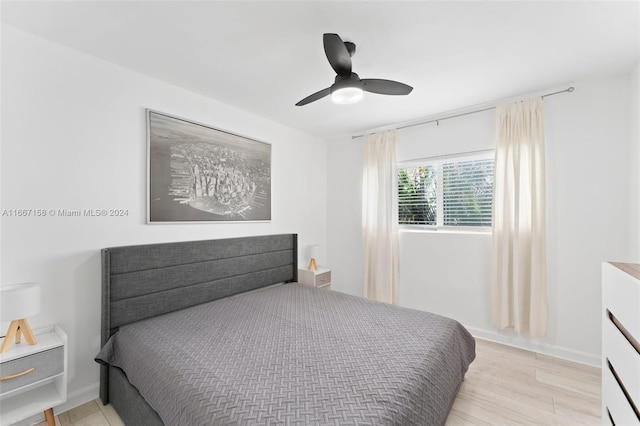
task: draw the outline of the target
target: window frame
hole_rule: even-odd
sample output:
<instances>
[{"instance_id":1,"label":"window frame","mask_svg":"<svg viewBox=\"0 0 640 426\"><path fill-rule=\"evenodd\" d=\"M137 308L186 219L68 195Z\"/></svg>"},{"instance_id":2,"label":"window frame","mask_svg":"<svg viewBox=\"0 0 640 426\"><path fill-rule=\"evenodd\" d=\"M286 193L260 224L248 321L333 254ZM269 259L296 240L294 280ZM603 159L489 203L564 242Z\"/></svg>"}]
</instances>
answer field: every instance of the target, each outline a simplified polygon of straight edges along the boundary
<instances>
[{"instance_id":1,"label":"window frame","mask_svg":"<svg viewBox=\"0 0 640 426\"><path fill-rule=\"evenodd\" d=\"M473 233L488 234L492 233L492 226L466 226L444 225L444 183L442 178L443 174L443 164L452 160L458 162L463 161L482 160L493 159L495 168L495 149L487 149L469 152L401 161L397 162L395 168L395 179L397 180L398 173L400 169L415 167L431 166L435 166L436 170L436 225L416 224L403 224L399 223L399 216L397 225L400 231L421 231L434 232L457 233ZM396 198L398 195L398 186L396 181ZM493 212L493 194L492 192L492 214ZM399 210L399 199L397 209Z\"/></svg>"}]
</instances>

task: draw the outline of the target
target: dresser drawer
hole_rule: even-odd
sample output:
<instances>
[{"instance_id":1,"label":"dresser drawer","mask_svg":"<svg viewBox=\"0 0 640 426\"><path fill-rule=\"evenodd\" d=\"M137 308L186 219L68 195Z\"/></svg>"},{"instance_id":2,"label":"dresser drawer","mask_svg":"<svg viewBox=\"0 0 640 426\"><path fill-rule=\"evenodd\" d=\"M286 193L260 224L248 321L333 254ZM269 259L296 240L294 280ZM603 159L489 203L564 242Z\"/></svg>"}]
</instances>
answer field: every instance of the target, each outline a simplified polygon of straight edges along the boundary
<instances>
[{"instance_id":1,"label":"dresser drawer","mask_svg":"<svg viewBox=\"0 0 640 426\"><path fill-rule=\"evenodd\" d=\"M634 412L610 369L606 366L602 371L602 402L605 408L604 410L605 416L604 421L610 415L616 425L632 426L633 425L640 425L640 422ZM607 409L610 414L606 414ZM607 364L605 360L605 365Z\"/></svg>"},{"instance_id":2,"label":"dresser drawer","mask_svg":"<svg viewBox=\"0 0 640 426\"><path fill-rule=\"evenodd\" d=\"M616 316L618 320L627 330L632 337L640 342L640 279L630 275L613 264L605 264L603 268L603 282L607 283L603 287L603 303L604 309L608 309Z\"/></svg>"},{"instance_id":3,"label":"dresser drawer","mask_svg":"<svg viewBox=\"0 0 640 426\"><path fill-rule=\"evenodd\" d=\"M331 283L331 271L329 271L316 275L315 284L316 287L321 287Z\"/></svg>"},{"instance_id":4,"label":"dresser drawer","mask_svg":"<svg viewBox=\"0 0 640 426\"><path fill-rule=\"evenodd\" d=\"M640 408L640 355L633 346L611 320L606 316L602 326L603 330L603 357L611 362L634 404Z\"/></svg>"},{"instance_id":5,"label":"dresser drawer","mask_svg":"<svg viewBox=\"0 0 640 426\"><path fill-rule=\"evenodd\" d=\"M0 364L0 381L0 395L26 385L55 376L64 372L64 348L61 346L9 361ZM18 376L13 378L6 378L11 376ZM27 373L20 375L25 372Z\"/></svg>"}]
</instances>

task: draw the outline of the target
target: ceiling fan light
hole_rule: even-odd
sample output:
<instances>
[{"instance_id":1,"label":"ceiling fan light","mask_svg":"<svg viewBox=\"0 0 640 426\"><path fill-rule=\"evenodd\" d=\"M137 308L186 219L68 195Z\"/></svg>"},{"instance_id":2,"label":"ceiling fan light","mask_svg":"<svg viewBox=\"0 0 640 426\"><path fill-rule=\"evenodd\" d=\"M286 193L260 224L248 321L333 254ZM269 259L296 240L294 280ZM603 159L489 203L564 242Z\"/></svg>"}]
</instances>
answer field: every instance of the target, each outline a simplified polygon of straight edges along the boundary
<instances>
[{"instance_id":1,"label":"ceiling fan light","mask_svg":"<svg viewBox=\"0 0 640 426\"><path fill-rule=\"evenodd\" d=\"M364 92L361 88L357 87L343 87L336 90L332 91L331 96L332 101L337 104L349 104L354 103L360 101L363 97Z\"/></svg>"}]
</instances>

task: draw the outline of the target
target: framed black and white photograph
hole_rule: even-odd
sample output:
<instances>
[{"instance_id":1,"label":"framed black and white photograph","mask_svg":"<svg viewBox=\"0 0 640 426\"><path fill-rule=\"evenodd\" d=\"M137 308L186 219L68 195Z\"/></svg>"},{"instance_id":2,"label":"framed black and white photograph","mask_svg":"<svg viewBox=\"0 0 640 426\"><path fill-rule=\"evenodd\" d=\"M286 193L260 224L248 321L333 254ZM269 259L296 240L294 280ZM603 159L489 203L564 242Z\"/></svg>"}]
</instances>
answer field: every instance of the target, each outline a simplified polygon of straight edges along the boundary
<instances>
[{"instance_id":1,"label":"framed black and white photograph","mask_svg":"<svg viewBox=\"0 0 640 426\"><path fill-rule=\"evenodd\" d=\"M271 145L201 124L147 109L148 165L148 223L177 222L271 221Z\"/></svg>"}]
</instances>

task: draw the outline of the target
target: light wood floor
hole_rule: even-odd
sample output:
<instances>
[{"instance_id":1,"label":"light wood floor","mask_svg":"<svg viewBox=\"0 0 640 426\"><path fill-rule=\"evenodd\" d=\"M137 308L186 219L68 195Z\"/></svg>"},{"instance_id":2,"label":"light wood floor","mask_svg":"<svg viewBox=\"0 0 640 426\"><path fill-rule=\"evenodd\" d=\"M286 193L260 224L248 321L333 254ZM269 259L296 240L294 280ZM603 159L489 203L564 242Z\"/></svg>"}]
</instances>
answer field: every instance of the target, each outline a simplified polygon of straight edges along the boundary
<instances>
[{"instance_id":1,"label":"light wood floor","mask_svg":"<svg viewBox=\"0 0 640 426\"><path fill-rule=\"evenodd\" d=\"M73 409L55 416L56 426L124 426L124 424L111 405L104 406L98 398ZM33 426L47 426L46 422L42 422Z\"/></svg>"},{"instance_id":2,"label":"light wood floor","mask_svg":"<svg viewBox=\"0 0 640 426\"><path fill-rule=\"evenodd\" d=\"M459 392L447 421L447 426L462 425L601 425L601 379L599 368L574 363L482 340L477 339L477 357L471 365Z\"/></svg>"},{"instance_id":3,"label":"light wood floor","mask_svg":"<svg viewBox=\"0 0 640 426\"><path fill-rule=\"evenodd\" d=\"M600 383L600 369L570 362L478 339L477 344L477 357L470 367L447 421L447 426L472 425L600 425L600 406L601 402ZM95 400L55 417L58 426L70 425L79 426L119 426L124 425L110 405L103 406L99 400Z\"/></svg>"}]
</instances>

